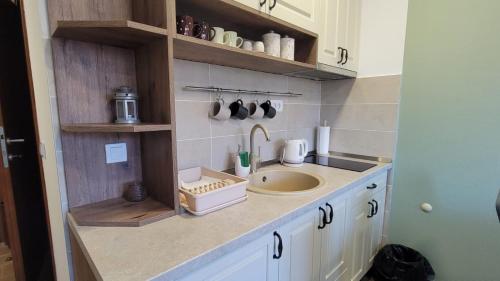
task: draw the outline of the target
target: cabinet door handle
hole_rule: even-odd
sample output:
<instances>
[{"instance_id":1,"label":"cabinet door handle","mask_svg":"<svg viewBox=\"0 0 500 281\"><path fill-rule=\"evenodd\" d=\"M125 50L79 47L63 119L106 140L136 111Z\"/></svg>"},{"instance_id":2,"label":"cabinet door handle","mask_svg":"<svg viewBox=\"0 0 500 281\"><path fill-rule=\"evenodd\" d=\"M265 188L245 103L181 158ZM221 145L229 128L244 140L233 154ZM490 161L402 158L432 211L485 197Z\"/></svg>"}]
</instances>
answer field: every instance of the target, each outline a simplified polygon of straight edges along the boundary
<instances>
[{"instance_id":1,"label":"cabinet door handle","mask_svg":"<svg viewBox=\"0 0 500 281\"><path fill-rule=\"evenodd\" d=\"M370 186L365 187L368 189L373 189L377 188L377 184L374 183Z\"/></svg>"},{"instance_id":2,"label":"cabinet door handle","mask_svg":"<svg viewBox=\"0 0 500 281\"><path fill-rule=\"evenodd\" d=\"M267 1L268 0L264 0L259 3L260 5L260 7L264 6Z\"/></svg>"},{"instance_id":3,"label":"cabinet door handle","mask_svg":"<svg viewBox=\"0 0 500 281\"><path fill-rule=\"evenodd\" d=\"M273 255L273 259L280 259L282 255L283 247L282 239L278 232L276 231L274 231L273 235L278 238L278 254L274 253ZM276 250L276 247L275 248Z\"/></svg>"},{"instance_id":4,"label":"cabinet door handle","mask_svg":"<svg viewBox=\"0 0 500 281\"><path fill-rule=\"evenodd\" d=\"M378 201L376 200L372 200L373 203L375 203L375 210L373 216L377 215L378 211Z\"/></svg>"},{"instance_id":5,"label":"cabinet door handle","mask_svg":"<svg viewBox=\"0 0 500 281\"><path fill-rule=\"evenodd\" d=\"M345 50L345 61L341 64L344 65L347 63L348 59L348 50L347 49L343 49Z\"/></svg>"},{"instance_id":6,"label":"cabinet door handle","mask_svg":"<svg viewBox=\"0 0 500 281\"><path fill-rule=\"evenodd\" d=\"M325 209L324 209L321 207L319 207L319 209L322 214L322 219L320 219L320 223L321 222L324 224L322 225L318 225L318 229L322 229L325 228L326 224L326 213Z\"/></svg>"},{"instance_id":7,"label":"cabinet door handle","mask_svg":"<svg viewBox=\"0 0 500 281\"><path fill-rule=\"evenodd\" d=\"M333 220L333 209L332 205L331 205L328 203L326 203L326 208L327 206L330 210L329 217L329 221L325 223L327 224L331 224Z\"/></svg>"},{"instance_id":8,"label":"cabinet door handle","mask_svg":"<svg viewBox=\"0 0 500 281\"><path fill-rule=\"evenodd\" d=\"M374 216L374 206L372 202L368 202L368 203L371 207L370 212L371 213L367 215L367 218L370 218Z\"/></svg>"},{"instance_id":9,"label":"cabinet door handle","mask_svg":"<svg viewBox=\"0 0 500 281\"><path fill-rule=\"evenodd\" d=\"M276 6L277 2L277 0L273 0L275 1L270 5L269 9L270 11Z\"/></svg>"},{"instance_id":10,"label":"cabinet door handle","mask_svg":"<svg viewBox=\"0 0 500 281\"><path fill-rule=\"evenodd\" d=\"M338 47L339 52L340 50L340 55L341 57L337 63L338 64L340 64L344 59L344 49L342 47Z\"/></svg>"}]
</instances>

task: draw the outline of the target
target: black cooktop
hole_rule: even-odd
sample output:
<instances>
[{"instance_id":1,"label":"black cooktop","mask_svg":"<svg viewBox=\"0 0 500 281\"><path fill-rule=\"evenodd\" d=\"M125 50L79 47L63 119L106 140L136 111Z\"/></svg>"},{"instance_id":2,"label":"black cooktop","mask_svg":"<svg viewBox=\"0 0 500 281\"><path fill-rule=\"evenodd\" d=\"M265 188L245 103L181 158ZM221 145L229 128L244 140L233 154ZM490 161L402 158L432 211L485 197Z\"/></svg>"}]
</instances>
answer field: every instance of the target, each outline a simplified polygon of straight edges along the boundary
<instances>
[{"instance_id":1,"label":"black cooktop","mask_svg":"<svg viewBox=\"0 0 500 281\"><path fill-rule=\"evenodd\" d=\"M355 161L338 158L324 156L314 155L310 155L305 157L304 162L306 163L310 163L325 166L348 170L352 171L361 172L365 171L371 168L376 166L376 164Z\"/></svg>"}]
</instances>

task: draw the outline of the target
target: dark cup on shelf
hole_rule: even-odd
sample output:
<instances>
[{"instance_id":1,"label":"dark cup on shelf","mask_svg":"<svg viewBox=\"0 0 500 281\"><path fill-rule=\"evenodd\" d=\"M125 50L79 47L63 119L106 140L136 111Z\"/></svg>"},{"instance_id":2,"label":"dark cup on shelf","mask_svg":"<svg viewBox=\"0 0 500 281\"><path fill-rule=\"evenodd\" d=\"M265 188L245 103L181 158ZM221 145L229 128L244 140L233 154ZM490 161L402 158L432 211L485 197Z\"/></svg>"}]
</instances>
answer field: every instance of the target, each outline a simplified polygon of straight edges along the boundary
<instances>
[{"instance_id":1,"label":"dark cup on shelf","mask_svg":"<svg viewBox=\"0 0 500 281\"><path fill-rule=\"evenodd\" d=\"M271 105L271 101L269 100L268 100L260 105L263 110L264 108L265 116L266 117L271 119L275 117L277 112L276 113L276 109Z\"/></svg>"},{"instance_id":2,"label":"dark cup on shelf","mask_svg":"<svg viewBox=\"0 0 500 281\"><path fill-rule=\"evenodd\" d=\"M210 41L213 37L215 34L215 30L205 21L195 22L193 31L194 37L204 40L206 40ZM213 32L210 31L214 30L213 31Z\"/></svg>"},{"instance_id":3,"label":"dark cup on shelf","mask_svg":"<svg viewBox=\"0 0 500 281\"><path fill-rule=\"evenodd\" d=\"M231 117L236 118L242 120L246 119L248 115L248 109L243 105L243 101L240 99L239 99L229 105L229 107L231 111Z\"/></svg>"},{"instance_id":4,"label":"dark cup on shelf","mask_svg":"<svg viewBox=\"0 0 500 281\"><path fill-rule=\"evenodd\" d=\"M177 33L180 34L187 36L193 36L193 31L195 27L193 17L192 17L188 15L185 15L181 16L177 16L177 23L176 21L177 29Z\"/></svg>"}]
</instances>

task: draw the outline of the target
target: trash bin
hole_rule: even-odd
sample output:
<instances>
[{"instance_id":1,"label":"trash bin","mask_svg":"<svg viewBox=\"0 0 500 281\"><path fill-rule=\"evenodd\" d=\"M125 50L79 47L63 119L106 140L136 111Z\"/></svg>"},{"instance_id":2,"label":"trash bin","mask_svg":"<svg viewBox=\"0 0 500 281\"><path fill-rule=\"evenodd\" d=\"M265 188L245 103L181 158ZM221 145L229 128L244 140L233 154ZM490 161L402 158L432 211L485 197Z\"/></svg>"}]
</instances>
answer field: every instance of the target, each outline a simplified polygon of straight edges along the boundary
<instances>
[{"instance_id":1,"label":"trash bin","mask_svg":"<svg viewBox=\"0 0 500 281\"><path fill-rule=\"evenodd\" d=\"M406 246L394 244L390 244L385 246L379 251L374 260L374 263L371 272L375 281L433 281L435 278L435 273L432 267L426 258L417 251Z\"/></svg>"}]
</instances>

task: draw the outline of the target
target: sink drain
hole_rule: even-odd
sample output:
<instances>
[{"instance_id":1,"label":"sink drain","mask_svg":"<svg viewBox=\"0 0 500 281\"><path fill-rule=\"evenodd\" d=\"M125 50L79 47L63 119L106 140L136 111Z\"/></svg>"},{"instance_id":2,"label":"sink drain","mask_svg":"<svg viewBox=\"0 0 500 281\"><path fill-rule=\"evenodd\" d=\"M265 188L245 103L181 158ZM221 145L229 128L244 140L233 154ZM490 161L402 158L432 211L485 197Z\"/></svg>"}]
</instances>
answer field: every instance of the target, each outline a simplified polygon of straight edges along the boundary
<instances>
[{"instance_id":1,"label":"sink drain","mask_svg":"<svg viewBox=\"0 0 500 281\"><path fill-rule=\"evenodd\" d=\"M267 181L267 177L265 176L263 176L262 179L263 182L266 182Z\"/></svg>"}]
</instances>

